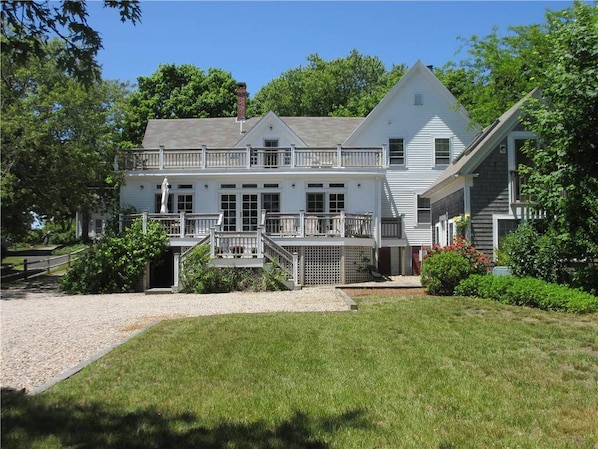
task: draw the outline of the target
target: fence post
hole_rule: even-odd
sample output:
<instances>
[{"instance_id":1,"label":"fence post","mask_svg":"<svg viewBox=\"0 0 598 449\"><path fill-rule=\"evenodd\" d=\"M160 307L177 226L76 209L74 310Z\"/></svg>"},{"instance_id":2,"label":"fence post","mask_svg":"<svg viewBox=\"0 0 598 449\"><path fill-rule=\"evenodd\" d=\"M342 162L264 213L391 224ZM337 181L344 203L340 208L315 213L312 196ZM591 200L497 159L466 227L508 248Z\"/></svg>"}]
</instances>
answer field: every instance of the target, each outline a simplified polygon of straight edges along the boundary
<instances>
[{"instance_id":1,"label":"fence post","mask_svg":"<svg viewBox=\"0 0 598 449\"><path fill-rule=\"evenodd\" d=\"M50 257L49 257L46 259L47 263L47 274L50 274Z\"/></svg>"},{"instance_id":2,"label":"fence post","mask_svg":"<svg viewBox=\"0 0 598 449\"><path fill-rule=\"evenodd\" d=\"M23 262L23 268L24 276L24 280L27 280L28 276L27 272L28 270L28 264L27 259L24 259Z\"/></svg>"}]
</instances>

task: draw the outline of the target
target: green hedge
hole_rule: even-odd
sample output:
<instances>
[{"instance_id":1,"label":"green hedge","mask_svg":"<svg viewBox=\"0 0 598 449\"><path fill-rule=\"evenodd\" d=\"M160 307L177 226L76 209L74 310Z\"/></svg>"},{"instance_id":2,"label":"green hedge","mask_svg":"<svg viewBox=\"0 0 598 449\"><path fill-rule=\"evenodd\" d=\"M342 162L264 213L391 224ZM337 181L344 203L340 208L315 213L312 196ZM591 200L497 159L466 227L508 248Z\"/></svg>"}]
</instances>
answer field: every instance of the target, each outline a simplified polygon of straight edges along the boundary
<instances>
[{"instance_id":1,"label":"green hedge","mask_svg":"<svg viewBox=\"0 0 598 449\"><path fill-rule=\"evenodd\" d=\"M579 313L587 313L598 312L598 297L590 294L561 285L549 283L538 279L527 277L521 278L510 276L473 275L459 283L455 290L455 295L466 296L472 296L490 299L508 304L535 307L546 310L555 310Z\"/></svg>"}]
</instances>

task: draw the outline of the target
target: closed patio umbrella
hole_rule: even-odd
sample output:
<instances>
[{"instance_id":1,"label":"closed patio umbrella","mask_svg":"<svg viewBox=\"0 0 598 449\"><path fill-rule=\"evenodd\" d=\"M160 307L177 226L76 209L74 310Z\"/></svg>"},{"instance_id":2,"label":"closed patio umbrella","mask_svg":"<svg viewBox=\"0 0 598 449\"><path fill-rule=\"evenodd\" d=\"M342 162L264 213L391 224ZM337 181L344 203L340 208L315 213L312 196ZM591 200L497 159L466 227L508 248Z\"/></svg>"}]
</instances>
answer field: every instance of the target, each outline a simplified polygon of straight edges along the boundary
<instances>
[{"instance_id":1,"label":"closed patio umbrella","mask_svg":"<svg viewBox=\"0 0 598 449\"><path fill-rule=\"evenodd\" d=\"M161 204L160 213L168 213L168 203L169 187L167 177L165 177L163 181L161 190L162 194L161 199Z\"/></svg>"}]
</instances>

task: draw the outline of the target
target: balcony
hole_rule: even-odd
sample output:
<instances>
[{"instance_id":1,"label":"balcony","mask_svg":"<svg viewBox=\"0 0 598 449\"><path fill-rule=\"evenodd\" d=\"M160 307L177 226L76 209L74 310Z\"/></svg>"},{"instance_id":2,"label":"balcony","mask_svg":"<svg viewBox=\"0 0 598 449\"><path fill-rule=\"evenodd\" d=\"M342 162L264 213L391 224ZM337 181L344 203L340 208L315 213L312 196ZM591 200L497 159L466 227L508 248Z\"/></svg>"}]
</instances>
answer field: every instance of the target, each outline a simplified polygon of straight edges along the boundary
<instances>
[{"instance_id":1,"label":"balcony","mask_svg":"<svg viewBox=\"0 0 598 449\"><path fill-rule=\"evenodd\" d=\"M309 213L301 211L297 213L262 213L261 222L259 228L268 236L272 238L322 238L327 237L350 238L373 238L372 214L331 213ZM220 233L224 233L224 217L222 213L141 213L139 214L129 214L121 216L121 230L132 224L135 219L142 218L143 229L145 229L148 222L159 222L170 238L201 239L209 235L213 229ZM236 231L225 231L231 234L239 233Z\"/></svg>"},{"instance_id":2,"label":"balcony","mask_svg":"<svg viewBox=\"0 0 598 449\"><path fill-rule=\"evenodd\" d=\"M204 147L197 149L174 150L161 147L157 149L138 149L124 150L115 162L116 168L130 171L180 169L196 170L200 169L277 169L282 168L286 169L359 168L384 168L386 164L386 154L385 147L365 148L346 148L339 145L335 148L297 148L293 146L286 148L252 148L254 147L218 149Z\"/></svg>"}]
</instances>

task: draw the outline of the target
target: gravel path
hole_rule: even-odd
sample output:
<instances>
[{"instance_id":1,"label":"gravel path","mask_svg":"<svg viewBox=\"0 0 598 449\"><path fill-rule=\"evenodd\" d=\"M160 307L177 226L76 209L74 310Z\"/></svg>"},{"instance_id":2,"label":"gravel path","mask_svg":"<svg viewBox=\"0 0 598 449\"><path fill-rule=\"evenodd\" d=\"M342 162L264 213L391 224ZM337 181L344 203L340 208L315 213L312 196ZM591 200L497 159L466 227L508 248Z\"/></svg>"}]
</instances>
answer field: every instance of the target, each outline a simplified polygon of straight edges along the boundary
<instances>
[{"instance_id":1,"label":"gravel path","mask_svg":"<svg viewBox=\"0 0 598 449\"><path fill-rule=\"evenodd\" d=\"M290 311L297 312L346 311L350 308L333 287L312 287L290 292L239 293L198 295L169 294L161 295L146 295L142 293L105 295L71 296L58 293L55 288L40 285L36 288L12 287L3 291L0 303L1 323L1 362L0 383L2 387L30 390L46 383L72 368L127 338L137 331L158 320L207 315L235 313L252 313Z\"/></svg>"}]
</instances>

